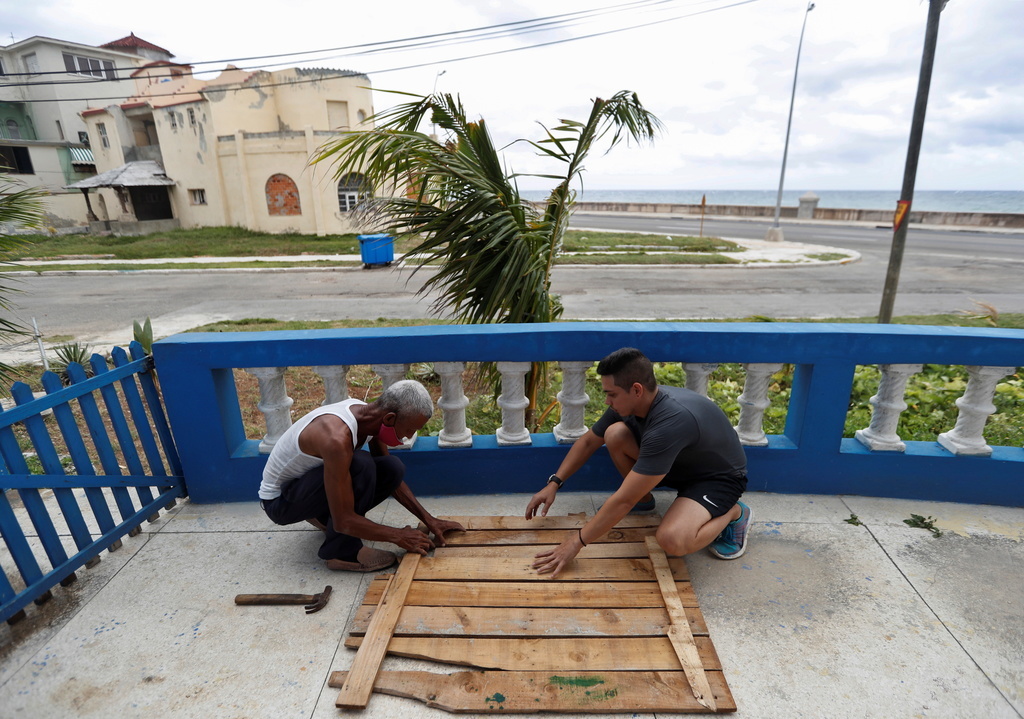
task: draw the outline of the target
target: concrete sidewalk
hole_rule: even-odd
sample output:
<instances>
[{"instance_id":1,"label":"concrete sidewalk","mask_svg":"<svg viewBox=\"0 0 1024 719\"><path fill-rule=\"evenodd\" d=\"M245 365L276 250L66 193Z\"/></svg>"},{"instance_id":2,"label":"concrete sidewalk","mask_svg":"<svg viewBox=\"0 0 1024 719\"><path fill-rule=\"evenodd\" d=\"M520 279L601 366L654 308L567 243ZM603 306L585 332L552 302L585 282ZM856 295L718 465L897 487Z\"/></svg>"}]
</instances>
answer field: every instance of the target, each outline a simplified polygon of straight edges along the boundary
<instances>
[{"instance_id":1,"label":"concrete sidewalk","mask_svg":"<svg viewBox=\"0 0 1024 719\"><path fill-rule=\"evenodd\" d=\"M701 552L688 558L693 584L742 717L948 717L1021 718L1024 706L1024 509L868 498L749 493L754 523L747 555L728 563ZM356 653L343 647L347 627L371 577L329 572L314 555L321 535L313 528L273 526L256 504L197 505L184 501L89 570L42 608L31 606L26 621L0 629L0 717L81 717L326 718L347 715L334 707L337 690L326 686L330 671L348 669ZM421 498L428 510L439 515L521 515L528 500L526 494ZM298 607L235 607L234 594L254 592L315 593L329 583L335 588L328 607L308 616ZM375 694L363 716L409 718L450 716L410 700ZM552 512L594 512L606 495L563 492ZM409 524L414 518L390 499L370 516L393 527ZM944 533L940 538L902 523L911 513L934 516ZM384 669L419 668L453 672L461 669L387 657ZM658 492L659 509L663 514L672 498ZM857 514L861 527L843 521Z\"/></svg>"}]
</instances>

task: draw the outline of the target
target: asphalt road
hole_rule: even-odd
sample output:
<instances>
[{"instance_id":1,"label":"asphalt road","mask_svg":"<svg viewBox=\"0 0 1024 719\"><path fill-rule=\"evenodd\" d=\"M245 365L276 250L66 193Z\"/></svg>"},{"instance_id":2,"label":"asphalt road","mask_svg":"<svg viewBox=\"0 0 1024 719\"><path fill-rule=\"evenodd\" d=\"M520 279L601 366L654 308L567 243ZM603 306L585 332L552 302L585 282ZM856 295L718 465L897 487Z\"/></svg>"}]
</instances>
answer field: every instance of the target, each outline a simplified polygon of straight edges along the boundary
<instances>
[{"instance_id":1,"label":"asphalt road","mask_svg":"<svg viewBox=\"0 0 1024 719\"><path fill-rule=\"evenodd\" d=\"M27 322L34 316L47 343L63 338L87 342L97 349L130 341L132 321L151 317L158 338L216 320L251 318L329 320L343 318L428 318L430 300L416 295L422 276L392 269L345 269L332 272L291 272L210 271L163 274L139 273L21 276L14 302L16 315ZM876 316L888 260L891 230L864 227L783 223L787 240L855 249L862 254L862 261L844 265L771 268L714 266L705 268L599 267L555 269L553 289L562 295L566 319L705 319L762 316L774 318ZM1002 312L1024 312L1024 233L996 234L911 229L895 309L895 315L944 313L973 309L973 299L990 304ZM695 234L696 220L580 214L574 219L575 226ZM722 222L707 220L704 233L727 237L763 238L767 222ZM0 352L0 359L11 359L10 353Z\"/></svg>"}]
</instances>

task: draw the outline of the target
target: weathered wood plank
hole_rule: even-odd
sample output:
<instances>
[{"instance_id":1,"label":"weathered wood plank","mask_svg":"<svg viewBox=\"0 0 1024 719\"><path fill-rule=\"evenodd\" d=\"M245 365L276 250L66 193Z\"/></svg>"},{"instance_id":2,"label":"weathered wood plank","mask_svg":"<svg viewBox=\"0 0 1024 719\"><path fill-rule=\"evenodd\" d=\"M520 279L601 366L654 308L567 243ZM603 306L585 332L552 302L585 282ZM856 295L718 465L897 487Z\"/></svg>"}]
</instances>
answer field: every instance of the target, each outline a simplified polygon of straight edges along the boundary
<instances>
[{"instance_id":1,"label":"weathered wood plank","mask_svg":"<svg viewBox=\"0 0 1024 719\"><path fill-rule=\"evenodd\" d=\"M547 636L666 636L670 622L664 608L621 608L585 609L581 608L427 607L405 605L394 631L394 636L417 635L467 636ZM371 605L363 605L358 608L350 629L350 635L359 636L365 633L375 608ZM685 609L685 614L694 635L707 635L707 628L699 608Z\"/></svg>"},{"instance_id":2,"label":"weathered wood plank","mask_svg":"<svg viewBox=\"0 0 1024 719\"><path fill-rule=\"evenodd\" d=\"M531 565L528 559L518 558L495 558L457 557L427 557L422 560L416 578L423 581L443 580L486 581L533 581L548 582L552 579L547 575L539 574ZM656 578L649 558L609 558L597 559L576 557L558 577L562 581L652 581Z\"/></svg>"},{"instance_id":3,"label":"weathered wood plank","mask_svg":"<svg viewBox=\"0 0 1024 719\"><path fill-rule=\"evenodd\" d=\"M699 654L681 601L678 595L666 555L654 537L648 537L646 543L657 580L664 599L666 609L672 625L669 630L668 637L689 682L696 700L712 711L716 711L715 701L705 672L703 659Z\"/></svg>"},{"instance_id":4,"label":"weathered wood plank","mask_svg":"<svg viewBox=\"0 0 1024 719\"><path fill-rule=\"evenodd\" d=\"M489 545L485 546L467 546L439 547L433 550L433 557L518 557L532 559L537 553L549 549L548 545L508 545L502 546ZM601 558L630 557L647 558L648 554L644 543L637 542L613 543L591 544L579 551L578 558Z\"/></svg>"},{"instance_id":5,"label":"weathered wood plank","mask_svg":"<svg viewBox=\"0 0 1024 719\"><path fill-rule=\"evenodd\" d=\"M544 529L516 530L485 530L447 533L444 538L448 546L488 545L557 545L576 532L576 529ZM657 527L638 527L612 530L602 537L592 540L591 543L626 542L642 542L646 536L655 534Z\"/></svg>"},{"instance_id":6,"label":"weathered wood plank","mask_svg":"<svg viewBox=\"0 0 1024 719\"><path fill-rule=\"evenodd\" d=\"M676 671L680 668L679 658L668 637L517 638L405 637L393 637L387 647L388 654L398 656L471 666L483 669L545 671ZM715 670L722 667L709 638L700 637L695 640L702 665ZM347 648L359 647L365 639L351 636L344 641Z\"/></svg>"},{"instance_id":7,"label":"weathered wood plank","mask_svg":"<svg viewBox=\"0 0 1024 719\"><path fill-rule=\"evenodd\" d=\"M537 517L528 520L521 516L446 516L441 518L459 522L468 530L492 530L497 529L510 530L577 529L585 525L591 517L584 514L576 515ZM658 527L662 518L656 514L649 515L626 515L614 526L618 528Z\"/></svg>"},{"instance_id":8,"label":"weathered wood plank","mask_svg":"<svg viewBox=\"0 0 1024 719\"><path fill-rule=\"evenodd\" d=\"M474 606L519 607L541 606L558 607L664 607L664 600L655 582L565 582L556 580L541 582L473 582L413 581L406 599L406 605L433 606ZM370 583L364 598L364 603L377 604L387 580L377 579ZM698 601L689 582L677 582L677 588L684 606L697 607Z\"/></svg>"},{"instance_id":9,"label":"weathered wood plank","mask_svg":"<svg viewBox=\"0 0 1024 719\"><path fill-rule=\"evenodd\" d=\"M373 685L390 642L409 588L416 573L421 555L409 552L404 556L395 574L385 590L367 630L365 641L366 647L357 653L346 682L335 702L338 708L365 708L373 689Z\"/></svg>"},{"instance_id":10,"label":"weathered wood plank","mask_svg":"<svg viewBox=\"0 0 1024 719\"><path fill-rule=\"evenodd\" d=\"M647 712L682 713L707 712L706 708L697 703L682 672L509 672L463 671L447 674L419 671L384 671L378 676L375 692L415 699L431 707L449 712L474 714L497 713L505 714L547 712L576 713L624 713ZM715 671L708 674L719 712L731 712L737 709L722 673ZM348 672L332 672L328 685L335 688L343 685Z\"/></svg>"}]
</instances>

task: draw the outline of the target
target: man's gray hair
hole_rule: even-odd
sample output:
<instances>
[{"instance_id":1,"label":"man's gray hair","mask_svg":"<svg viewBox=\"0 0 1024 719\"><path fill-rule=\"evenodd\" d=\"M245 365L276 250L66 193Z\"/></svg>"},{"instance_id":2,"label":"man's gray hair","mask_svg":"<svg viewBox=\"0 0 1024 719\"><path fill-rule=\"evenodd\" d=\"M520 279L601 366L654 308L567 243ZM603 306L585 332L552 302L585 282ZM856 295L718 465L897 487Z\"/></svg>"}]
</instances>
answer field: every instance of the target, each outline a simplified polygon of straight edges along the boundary
<instances>
[{"instance_id":1,"label":"man's gray hair","mask_svg":"<svg viewBox=\"0 0 1024 719\"><path fill-rule=\"evenodd\" d=\"M430 418L434 413L434 403L428 391L420 382L413 380L401 380L394 383L385 390L377 401L386 413L393 412L402 417L420 415Z\"/></svg>"}]
</instances>

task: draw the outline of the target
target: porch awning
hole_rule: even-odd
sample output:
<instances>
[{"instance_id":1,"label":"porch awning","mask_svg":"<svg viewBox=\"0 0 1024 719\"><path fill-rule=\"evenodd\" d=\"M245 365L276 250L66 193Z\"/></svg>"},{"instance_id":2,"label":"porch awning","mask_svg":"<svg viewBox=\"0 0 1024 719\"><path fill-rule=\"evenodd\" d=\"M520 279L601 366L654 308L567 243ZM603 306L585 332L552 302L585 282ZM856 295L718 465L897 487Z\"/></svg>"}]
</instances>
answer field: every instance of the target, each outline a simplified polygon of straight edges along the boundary
<instances>
[{"instance_id":1,"label":"porch awning","mask_svg":"<svg viewBox=\"0 0 1024 719\"><path fill-rule=\"evenodd\" d=\"M83 147L69 147L72 165L95 165L95 161L91 149Z\"/></svg>"},{"instance_id":2,"label":"porch awning","mask_svg":"<svg viewBox=\"0 0 1024 719\"><path fill-rule=\"evenodd\" d=\"M162 167L156 161L138 161L129 163L90 178L65 186L65 189L86 189L106 187L172 186L176 184L174 180L167 177Z\"/></svg>"}]
</instances>

